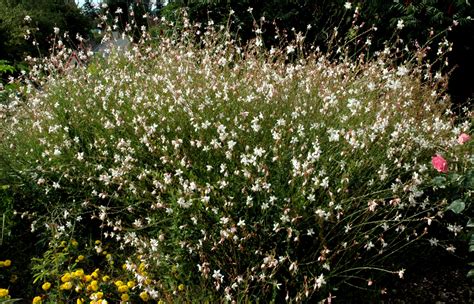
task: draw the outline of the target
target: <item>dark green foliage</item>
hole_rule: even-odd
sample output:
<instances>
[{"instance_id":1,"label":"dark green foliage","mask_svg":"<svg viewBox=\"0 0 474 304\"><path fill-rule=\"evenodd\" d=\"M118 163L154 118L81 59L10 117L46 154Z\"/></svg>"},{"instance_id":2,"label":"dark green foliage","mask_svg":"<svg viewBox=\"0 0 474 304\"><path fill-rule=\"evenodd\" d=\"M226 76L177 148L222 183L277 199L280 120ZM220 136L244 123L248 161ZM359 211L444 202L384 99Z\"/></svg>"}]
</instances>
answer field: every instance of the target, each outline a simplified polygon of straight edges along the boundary
<instances>
[{"instance_id":1,"label":"dark green foliage","mask_svg":"<svg viewBox=\"0 0 474 304\"><path fill-rule=\"evenodd\" d=\"M60 28L61 34L67 31L70 38L64 39L64 43L72 47L77 46L76 33L86 38L92 25L91 20L86 15L82 14L75 1L53 0L40 0L36 1L20 0L0 0L0 58L8 60L15 63L23 60L26 55L31 55L35 56L47 54L50 46L50 41L53 36L54 27ZM25 20L26 15L31 17L31 22ZM36 41L37 45L33 45L32 40ZM26 33L29 29L30 34Z\"/></svg>"}]
</instances>

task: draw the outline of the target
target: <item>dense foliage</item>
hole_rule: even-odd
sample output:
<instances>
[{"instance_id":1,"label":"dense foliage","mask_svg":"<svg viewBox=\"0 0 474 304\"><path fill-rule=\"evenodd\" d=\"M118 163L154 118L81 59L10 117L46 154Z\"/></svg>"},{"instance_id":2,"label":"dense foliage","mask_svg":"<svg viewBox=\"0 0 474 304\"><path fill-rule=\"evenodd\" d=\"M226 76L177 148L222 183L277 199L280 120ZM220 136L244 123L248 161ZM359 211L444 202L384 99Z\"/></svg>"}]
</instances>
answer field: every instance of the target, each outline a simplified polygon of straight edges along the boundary
<instances>
[{"instance_id":1,"label":"dense foliage","mask_svg":"<svg viewBox=\"0 0 474 304\"><path fill-rule=\"evenodd\" d=\"M193 23L186 19L177 24L164 21L159 27L168 35L151 36L143 29L141 42L126 52L115 51L106 56L92 56L87 66L52 72L66 58L63 52L33 66L23 99L13 95L0 109L0 176L2 204L8 207L6 226L11 232L21 227L26 239L38 239L29 282L35 280L35 303L82 302L100 303L155 300L169 303L186 301L297 302L323 300L343 285L370 287L377 273L403 278L404 272L399 254L414 244L439 247L450 252L456 251L455 236L464 235L465 213L471 217L472 162L471 120L459 124L450 110L449 99L443 93L444 77L419 60L429 50L418 49L414 58L398 43L375 52L367 59L362 52L353 58L351 44L329 53L304 48L304 34L295 32L295 41L283 36L272 46L264 47L263 28L255 21L254 36L243 46L227 27L213 27L213 22ZM15 257L4 256L16 242L15 233L4 239L0 258L15 265ZM439 44L440 55L450 48L449 43ZM0 283L15 286L5 278ZM32 290L19 296L33 296ZM133 34L130 27L124 34Z\"/></svg>"}]
</instances>

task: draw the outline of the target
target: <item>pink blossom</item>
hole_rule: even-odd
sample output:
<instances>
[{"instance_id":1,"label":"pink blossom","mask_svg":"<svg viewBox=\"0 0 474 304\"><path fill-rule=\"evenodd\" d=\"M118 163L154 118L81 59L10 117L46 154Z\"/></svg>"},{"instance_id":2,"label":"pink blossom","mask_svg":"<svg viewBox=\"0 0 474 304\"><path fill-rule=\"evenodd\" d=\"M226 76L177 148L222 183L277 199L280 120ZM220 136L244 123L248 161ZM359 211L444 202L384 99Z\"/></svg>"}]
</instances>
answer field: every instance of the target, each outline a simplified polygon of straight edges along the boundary
<instances>
[{"instance_id":1,"label":"pink blossom","mask_svg":"<svg viewBox=\"0 0 474 304\"><path fill-rule=\"evenodd\" d=\"M463 144L470 140L471 138L468 134L464 133L463 133L459 135L458 139L458 143L462 145Z\"/></svg>"},{"instance_id":2,"label":"pink blossom","mask_svg":"<svg viewBox=\"0 0 474 304\"><path fill-rule=\"evenodd\" d=\"M448 164L446 160L441 156L438 154L435 155L437 156L433 156L432 159L432 164L435 169L439 172L446 173L448 170Z\"/></svg>"}]
</instances>

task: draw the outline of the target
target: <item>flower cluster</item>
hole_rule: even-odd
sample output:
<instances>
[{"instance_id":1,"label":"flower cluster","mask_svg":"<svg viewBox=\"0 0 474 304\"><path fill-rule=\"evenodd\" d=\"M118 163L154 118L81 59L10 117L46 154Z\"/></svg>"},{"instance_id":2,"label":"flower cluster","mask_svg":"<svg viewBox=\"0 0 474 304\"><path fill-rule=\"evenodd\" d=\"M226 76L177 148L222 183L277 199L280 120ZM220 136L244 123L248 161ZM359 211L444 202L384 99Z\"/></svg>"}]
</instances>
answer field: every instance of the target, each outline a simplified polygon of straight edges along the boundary
<instances>
[{"instance_id":1,"label":"flower cluster","mask_svg":"<svg viewBox=\"0 0 474 304\"><path fill-rule=\"evenodd\" d=\"M46 275L41 286L41 294L34 297L32 303L46 303L68 301L73 300L77 303L92 303L96 304L117 303L129 303L146 302L151 299L144 287L152 283L149 279L140 285L134 277L127 269L129 267L137 267L137 271L144 277L148 276L145 270L144 264L136 265L124 264L120 267L114 267L114 255L104 250L110 247L105 245L100 240L96 240L92 246L86 246L82 251L83 254L77 255L79 249L77 241L73 240L68 247L67 242L62 241L59 246L62 250L54 255L53 259L60 259L66 256L64 262L60 267L66 270L55 277L53 269L45 269ZM99 264L101 268L91 268ZM89 256L92 263L84 256ZM122 255L117 255L116 260ZM87 271L84 269L91 269L91 271Z\"/></svg>"},{"instance_id":2,"label":"flower cluster","mask_svg":"<svg viewBox=\"0 0 474 304\"><path fill-rule=\"evenodd\" d=\"M2 278L3 277L1 271L2 273L2 268L7 268L11 267L12 263L13 262L9 259L5 259L7 260L0 261L0 278ZM2 300L9 299L10 299L9 290L8 288L0 288L0 303ZM14 278L13 275L10 279L10 282L14 282Z\"/></svg>"}]
</instances>

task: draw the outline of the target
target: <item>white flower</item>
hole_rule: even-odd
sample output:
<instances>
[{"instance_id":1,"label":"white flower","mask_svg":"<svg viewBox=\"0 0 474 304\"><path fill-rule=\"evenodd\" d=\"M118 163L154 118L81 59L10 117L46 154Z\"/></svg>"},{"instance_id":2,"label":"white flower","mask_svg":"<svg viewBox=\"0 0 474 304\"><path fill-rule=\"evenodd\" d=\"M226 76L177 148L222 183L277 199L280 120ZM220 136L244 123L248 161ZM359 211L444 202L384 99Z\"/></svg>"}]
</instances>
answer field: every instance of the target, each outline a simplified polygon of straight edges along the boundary
<instances>
[{"instance_id":1,"label":"white flower","mask_svg":"<svg viewBox=\"0 0 474 304\"><path fill-rule=\"evenodd\" d=\"M397 69L396 75L397 74L399 76L403 76L408 74L409 70L404 66L399 66Z\"/></svg>"},{"instance_id":2,"label":"white flower","mask_svg":"<svg viewBox=\"0 0 474 304\"><path fill-rule=\"evenodd\" d=\"M398 276L399 274L400 279L402 279L404 275L405 269L400 269L402 270L398 271Z\"/></svg>"},{"instance_id":3,"label":"white flower","mask_svg":"<svg viewBox=\"0 0 474 304\"><path fill-rule=\"evenodd\" d=\"M349 10L350 8L351 10L352 4L350 2L346 2L344 5L345 9Z\"/></svg>"},{"instance_id":4,"label":"white flower","mask_svg":"<svg viewBox=\"0 0 474 304\"><path fill-rule=\"evenodd\" d=\"M76 158L78 159L76 160L82 161L84 158L84 153L82 152L78 152Z\"/></svg>"},{"instance_id":5,"label":"white flower","mask_svg":"<svg viewBox=\"0 0 474 304\"><path fill-rule=\"evenodd\" d=\"M53 30L54 30L54 34L57 34L55 35L59 34L60 29L58 27L54 27Z\"/></svg>"},{"instance_id":6,"label":"white flower","mask_svg":"<svg viewBox=\"0 0 474 304\"><path fill-rule=\"evenodd\" d=\"M220 272L220 270L214 270L212 277L216 280L221 282L222 284L224 276L224 274L223 276Z\"/></svg>"},{"instance_id":7,"label":"white flower","mask_svg":"<svg viewBox=\"0 0 474 304\"><path fill-rule=\"evenodd\" d=\"M315 279L315 282L314 289L318 289L322 287L322 285L326 284L326 282L322 273L318 278Z\"/></svg>"},{"instance_id":8,"label":"white flower","mask_svg":"<svg viewBox=\"0 0 474 304\"><path fill-rule=\"evenodd\" d=\"M439 240L435 238L431 238L430 240L429 238L429 242L431 246L435 246L439 245Z\"/></svg>"},{"instance_id":9,"label":"white flower","mask_svg":"<svg viewBox=\"0 0 474 304\"><path fill-rule=\"evenodd\" d=\"M30 16L28 15L27 14L24 18L24 21L29 22L32 20Z\"/></svg>"},{"instance_id":10,"label":"white flower","mask_svg":"<svg viewBox=\"0 0 474 304\"><path fill-rule=\"evenodd\" d=\"M397 29L401 30L402 29L403 29L405 25L404 26L404 22L401 18L399 21L398 19L397 25Z\"/></svg>"},{"instance_id":11,"label":"white flower","mask_svg":"<svg viewBox=\"0 0 474 304\"><path fill-rule=\"evenodd\" d=\"M288 54L293 53L295 51L295 47L292 45L288 45L286 49L287 53Z\"/></svg>"}]
</instances>

